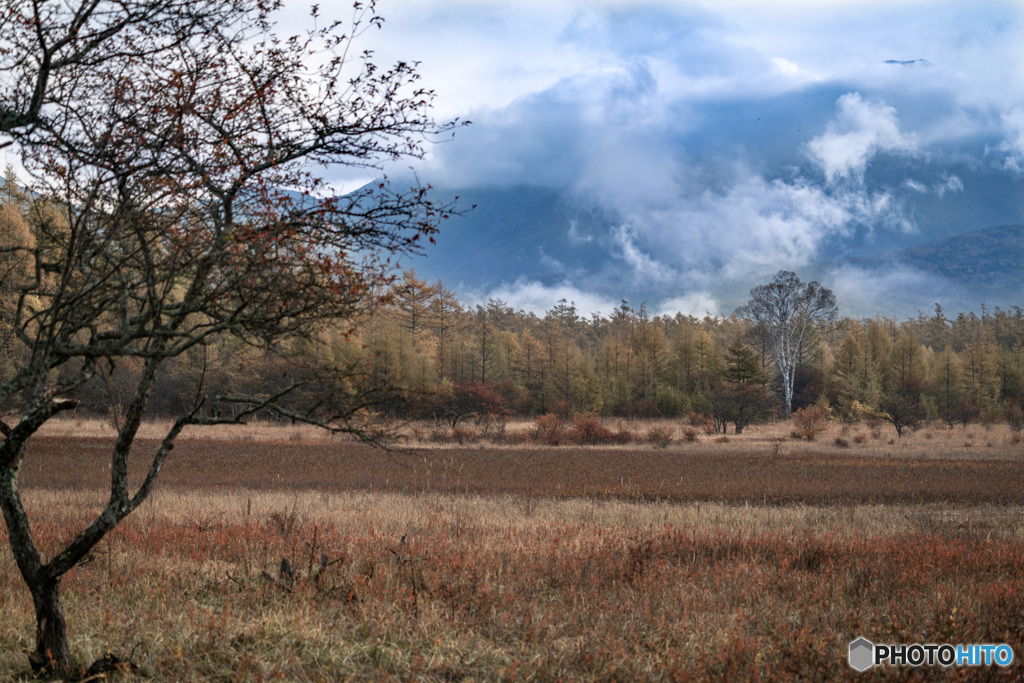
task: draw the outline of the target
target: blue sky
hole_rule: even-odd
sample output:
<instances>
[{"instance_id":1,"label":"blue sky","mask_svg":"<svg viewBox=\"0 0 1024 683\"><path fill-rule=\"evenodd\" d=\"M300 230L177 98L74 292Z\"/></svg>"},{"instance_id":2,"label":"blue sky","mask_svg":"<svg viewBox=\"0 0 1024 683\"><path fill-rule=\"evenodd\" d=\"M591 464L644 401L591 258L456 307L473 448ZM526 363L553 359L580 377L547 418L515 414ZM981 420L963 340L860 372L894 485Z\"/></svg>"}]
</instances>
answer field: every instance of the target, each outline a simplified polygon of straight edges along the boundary
<instances>
[{"instance_id":1,"label":"blue sky","mask_svg":"<svg viewBox=\"0 0 1024 683\"><path fill-rule=\"evenodd\" d=\"M554 188L615 213L621 220L607 235L579 235L580 240L599 239L617 265L620 281L603 286L570 268L557 284L519 278L473 294L478 297L499 296L517 306L542 310L562 295L577 301L583 310L605 310L619 301L613 288L645 287L664 291L658 310L722 311L721 294L784 267L798 270L836 243L880 246L912 236L925 242L928 230L911 206L922 197L953 203L964 190L963 167L1019 178L1024 174L1024 16L1020 2L814 1L617 2L610 0L478 1L380 0L385 27L363 37L381 62L418 59L424 84L437 92L435 113L439 119L459 117L474 122L449 142L432 146L417 172L439 187L535 185ZM883 279L846 269L827 281L848 304L872 305L867 291L922 285L913 273L889 273ZM876 182L871 173L884 164L903 175ZM347 187L366 178L339 172L335 180Z\"/></svg>"}]
</instances>

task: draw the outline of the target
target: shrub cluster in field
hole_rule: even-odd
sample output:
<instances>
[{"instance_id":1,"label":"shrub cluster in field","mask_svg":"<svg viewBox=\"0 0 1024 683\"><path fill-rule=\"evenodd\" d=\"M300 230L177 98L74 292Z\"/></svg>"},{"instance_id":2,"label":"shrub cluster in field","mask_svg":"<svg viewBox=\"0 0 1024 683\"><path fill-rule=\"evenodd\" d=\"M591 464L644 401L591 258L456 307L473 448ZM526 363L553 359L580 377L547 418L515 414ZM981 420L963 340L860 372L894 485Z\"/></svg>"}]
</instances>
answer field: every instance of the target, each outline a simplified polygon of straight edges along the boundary
<instances>
[{"instance_id":1,"label":"shrub cluster in field","mask_svg":"<svg viewBox=\"0 0 1024 683\"><path fill-rule=\"evenodd\" d=\"M794 428L790 435L795 439L805 439L809 441L814 441L818 435L827 429L829 413L827 408L818 405L814 405L795 411L791 418Z\"/></svg>"},{"instance_id":2,"label":"shrub cluster in field","mask_svg":"<svg viewBox=\"0 0 1024 683\"><path fill-rule=\"evenodd\" d=\"M416 426L412 431L414 440L441 443L468 444L482 441L497 444L536 444L548 446L570 445L587 446L634 444L650 444L661 447L666 447L675 441L676 428L662 424L652 424L644 428L634 427L619 419L612 427L593 413L577 413L568 419L554 413L538 416L528 429L510 430L504 420L486 418L473 422L464 422L454 427L438 424L428 431ZM683 435L686 440L692 442L689 428L684 428Z\"/></svg>"},{"instance_id":3,"label":"shrub cluster in field","mask_svg":"<svg viewBox=\"0 0 1024 683\"><path fill-rule=\"evenodd\" d=\"M880 642L1009 642L1018 652L1024 639L1023 547L1011 533L921 527L901 532L883 521L863 526L862 511L805 508L748 510L749 519L710 504L690 510L686 519L673 506L618 505L605 516L598 504L542 502L540 510L503 499L475 502L450 496L322 498L318 507L284 502L277 509L252 509L244 495L180 497L178 512L157 511L128 520L65 585L76 624L75 656L90 662L108 648L132 656L147 677L162 680L210 680L231 672L231 680L385 678L541 680L567 679L688 680L859 679L846 663L846 645L854 634ZM31 613L8 551L0 552L0 678L17 679L24 666L21 652L32 633ZM54 545L68 527L84 522L81 506L50 503L37 509L37 523L46 544ZM940 678L950 671L920 669L914 675ZM892 519L914 518L913 508L900 508Z\"/></svg>"},{"instance_id":4,"label":"shrub cluster in field","mask_svg":"<svg viewBox=\"0 0 1024 683\"><path fill-rule=\"evenodd\" d=\"M411 429L411 441L420 443L429 442L441 444L472 444L476 443L598 446L633 444L649 444L666 447L674 443L694 443L705 437L719 435L715 442L729 443L722 425L706 413L692 412L676 427L663 420L640 420L628 422L603 418L594 413L565 413L553 412L538 416L525 428L510 428L507 414L465 414L463 420L454 425L438 420L428 423L415 423ZM812 442L836 424L842 433L832 439L832 446L843 449L851 447L851 440L847 436L855 425L838 419L827 406L816 404L799 409L791 415L789 436L794 440ZM896 433L897 438L903 436L904 427L915 433L924 427L928 439L934 427L948 431L954 429L944 424L915 421L900 426ZM860 423L867 428L872 439L880 439L883 419L869 416ZM1021 432L1010 420L1009 444L1014 445L1022 442ZM868 440L865 434L858 432L851 436L853 445L862 445ZM996 424L990 422L982 426L989 432Z\"/></svg>"}]
</instances>

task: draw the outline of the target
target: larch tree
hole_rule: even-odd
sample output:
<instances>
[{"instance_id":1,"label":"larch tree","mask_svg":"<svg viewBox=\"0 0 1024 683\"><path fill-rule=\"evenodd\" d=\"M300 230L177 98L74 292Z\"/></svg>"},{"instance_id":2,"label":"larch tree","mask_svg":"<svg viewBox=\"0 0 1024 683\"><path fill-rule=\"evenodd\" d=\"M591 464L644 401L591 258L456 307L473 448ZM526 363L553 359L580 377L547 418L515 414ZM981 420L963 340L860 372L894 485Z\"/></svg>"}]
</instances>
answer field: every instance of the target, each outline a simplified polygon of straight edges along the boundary
<instances>
[{"instance_id":1,"label":"larch tree","mask_svg":"<svg viewBox=\"0 0 1024 683\"><path fill-rule=\"evenodd\" d=\"M761 330L767 342L767 352L775 362L782 376L786 419L790 416L794 389L794 381L803 345L813 327L819 324L832 322L836 319L837 309L835 297L831 291L814 281L804 284L793 272L780 270L768 284L757 286L751 290L749 303L736 312L739 316L752 322Z\"/></svg>"},{"instance_id":2,"label":"larch tree","mask_svg":"<svg viewBox=\"0 0 1024 683\"><path fill-rule=\"evenodd\" d=\"M544 395L545 381L547 376L543 345L527 328L522 334L520 342L520 353L521 361L518 373L520 384L524 388L526 397L525 404L528 413L537 407L545 406Z\"/></svg>"},{"instance_id":3,"label":"larch tree","mask_svg":"<svg viewBox=\"0 0 1024 683\"><path fill-rule=\"evenodd\" d=\"M923 350L915 333L911 330L905 330L897 340L888 354L888 367L886 368L884 394L878 402L879 411L876 415L893 424L900 438L906 426L914 428L925 415L921 403L921 396L927 385L927 367Z\"/></svg>"},{"instance_id":4,"label":"larch tree","mask_svg":"<svg viewBox=\"0 0 1024 683\"><path fill-rule=\"evenodd\" d=\"M695 389L703 390L715 383L721 372L721 360L718 345L710 333L702 327L698 330L694 340L695 358L695 363L693 376Z\"/></svg>"},{"instance_id":5,"label":"larch tree","mask_svg":"<svg viewBox=\"0 0 1024 683\"><path fill-rule=\"evenodd\" d=\"M899 337L889 354L888 361L886 389L891 393L902 393L909 394L920 393L927 383L927 367L924 355L924 350L920 344L917 336L912 330L908 330Z\"/></svg>"},{"instance_id":6,"label":"larch tree","mask_svg":"<svg viewBox=\"0 0 1024 683\"><path fill-rule=\"evenodd\" d=\"M833 357L832 372L839 395L842 413L847 417L852 419L856 416L855 403L863 401L864 377L864 352L857 334L851 330L843 339Z\"/></svg>"},{"instance_id":7,"label":"larch tree","mask_svg":"<svg viewBox=\"0 0 1024 683\"><path fill-rule=\"evenodd\" d=\"M952 426L955 405L960 396L962 377L962 368L960 360L951 347L947 345L933 360L932 367L932 383L937 388L941 401L940 415Z\"/></svg>"},{"instance_id":8,"label":"larch tree","mask_svg":"<svg viewBox=\"0 0 1024 683\"><path fill-rule=\"evenodd\" d=\"M631 332L630 341L636 361L636 372L634 394L637 400L645 402L653 400L657 392L657 383L665 365L667 341L661 326L652 319L644 301L635 313L635 324Z\"/></svg>"},{"instance_id":9,"label":"larch tree","mask_svg":"<svg viewBox=\"0 0 1024 683\"><path fill-rule=\"evenodd\" d=\"M63 677L74 674L59 582L102 538L146 499L183 428L236 421L265 410L360 435L357 412L368 400L347 368L299 369L271 393L210 393L201 384L152 453L142 480L129 482L128 458L156 384L172 358L231 335L271 351L357 316L367 292L387 286L387 260L429 238L450 207L433 203L421 185L401 190L384 180L351 195L337 196L315 171L333 165L379 170L385 162L422 156L426 142L455 125L435 123L431 115L432 92L421 88L413 61L382 68L356 49L358 36L383 24L372 2L356 3L350 21L326 22L313 6L310 30L295 36L277 36L274 22L282 3L262 0L3 0L0 4L0 145L17 151L36 194L52 198L64 216L35 224L34 244L4 241L4 258L31 259L31 278L17 283L10 323L27 359L0 383L0 404L18 401L19 418L0 425L0 500L15 561L33 599L37 625L32 667ZM124 365L137 368L111 452L109 500L96 518L48 558L40 552L17 486L29 439L46 421L75 406L74 392L105 370ZM315 401L296 404L286 400L301 384Z\"/></svg>"},{"instance_id":10,"label":"larch tree","mask_svg":"<svg viewBox=\"0 0 1024 683\"><path fill-rule=\"evenodd\" d=\"M414 270L404 271L400 281L396 282L392 289L396 314L403 327L407 328L414 337L421 331L429 326L431 314L430 305L436 291L435 286L417 278Z\"/></svg>"},{"instance_id":11,"label":"larch tree","mask_svg":"<svg viewBox=\"0 0 1024 683\"><path fill-rule=\"evenodd\" d=\"M693 384L694 369L696 365L696 350L694 340L696 335L695 324L690 318L683 319L680 315L680 320L673 337L670 363L670 369L674 380L673 384L680 393L688 393Z\"/></svg>"},{"instance_id":12,"label":"larch tree","mask_svg":"<svg viewBox=\"0 0 1024 683\"><path fill-rule=\"evenodd\" d=\"M444 287L443 283L439 279L433 287L433 296L430 302L429 319L431 329L435 332L437 339L435 363L437 369L439 382L453 375L453 352L454 338L457 334L463 309L454 292Z\"/></svg>"},{"instance_id":13,"label":"larch tree","mask_svg":"<svg viewBox=\"0 0 1024 683\"><path fill-rule=\"evenodd\" d=\"M473 379L482 384L502 379L503 375L502 351L498 329L489 321L490 313L488 308L478 305L473 315L475 321L472 330Z\"/></svg>"}]
</instances>

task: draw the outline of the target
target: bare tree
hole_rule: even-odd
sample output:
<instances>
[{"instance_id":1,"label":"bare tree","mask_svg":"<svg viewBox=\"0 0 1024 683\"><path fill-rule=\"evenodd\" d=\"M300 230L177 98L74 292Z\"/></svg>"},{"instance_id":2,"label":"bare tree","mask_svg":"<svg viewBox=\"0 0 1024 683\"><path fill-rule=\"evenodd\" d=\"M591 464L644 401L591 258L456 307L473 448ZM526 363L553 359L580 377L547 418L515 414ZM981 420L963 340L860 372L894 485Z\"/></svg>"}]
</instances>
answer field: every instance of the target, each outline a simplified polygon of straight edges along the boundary
<instances>
[{"instance_id":1,"label":"bare tree","mask_svg":"<svg viewBox=\"0 0 1024 683\"><path fill-rule=\"evenodd\" d=\"M72 668L59 582L106 534L145 500L183 427L240 421L262 409L366 437L354 417L369 398L360 392L354 367L307 369L267 395L206 395L202 386L156 448L143 481L129 485L128 458L147 405L167 360L228 334L276 350L295 337L312 338L321 325L345 323L360 311L367 291L386 285L388 257L415 249L420 239L431 235L451 207L432 203L422 186L397 191L385 180L349 196L336 197L315 171L330 165L378 168L384 161L422 156L425 140L454 126L434 123L430 115L432 93L418 87L414 62L380 69L368 53L354 53L354 39L382 23L371 3L357 3L350 21L325 23L313 8L314 29L295 37L276 37L273 20L280 3L251 0L70 0L66 2L0 1L0 145L14 145L33 178L35 192L51 197L63 211L61 219L37 221L34 242L7 248L31 259L33 277L18 283L12 325L28 360L0 384L0 402L19 401L20 421L0 426L0 500L14 557L33 599L38 624L32 666L66 677ZM74 392L101 371L129 361L141 366L112 449L110 493L105 509L51 558L43 558L33 537L17 483L29 439L47 420L74 406ZM305 401L285 402L303 384Z\"/></svg>"},{"instance_id":2,"label":"bare tree","mask_svg":"<svg viewBox=\"0 0 1024 683\"><path fill-rule=\"evenodd\" d=\"M757 286L750 291L750 300L747 305L737 310L737 315L754 323L767 341L767 352L777 365L783 379L785 414L787 420L791 413L795 374L803 345L810 330L817 324L835 321L837 310L836 300L832 292L815 281L804 284L793 272L780 270L768 284Z\"/></svg>"}]
</instances>

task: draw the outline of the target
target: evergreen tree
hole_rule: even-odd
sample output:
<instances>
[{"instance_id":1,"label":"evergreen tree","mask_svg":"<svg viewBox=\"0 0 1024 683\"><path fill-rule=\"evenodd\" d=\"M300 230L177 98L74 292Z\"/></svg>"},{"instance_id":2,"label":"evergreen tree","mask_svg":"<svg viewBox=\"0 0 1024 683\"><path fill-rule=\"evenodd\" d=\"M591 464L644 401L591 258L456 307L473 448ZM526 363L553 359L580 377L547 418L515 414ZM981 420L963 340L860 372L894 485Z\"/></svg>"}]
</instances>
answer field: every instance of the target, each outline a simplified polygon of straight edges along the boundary
<instances>
[{"instance_id":1,"label":"evergreen tree","mask_svg":"<svg viewBox=\"0 0 1024 683\"><path fill-rule=\"evenodd\" d=\"M756 354L745 345L737 340L727 348L726 355L726 368L724 372L724 379L728 382L747 385L764 385L767 381L767 377Z\"/></svg>"}]
</instances>

